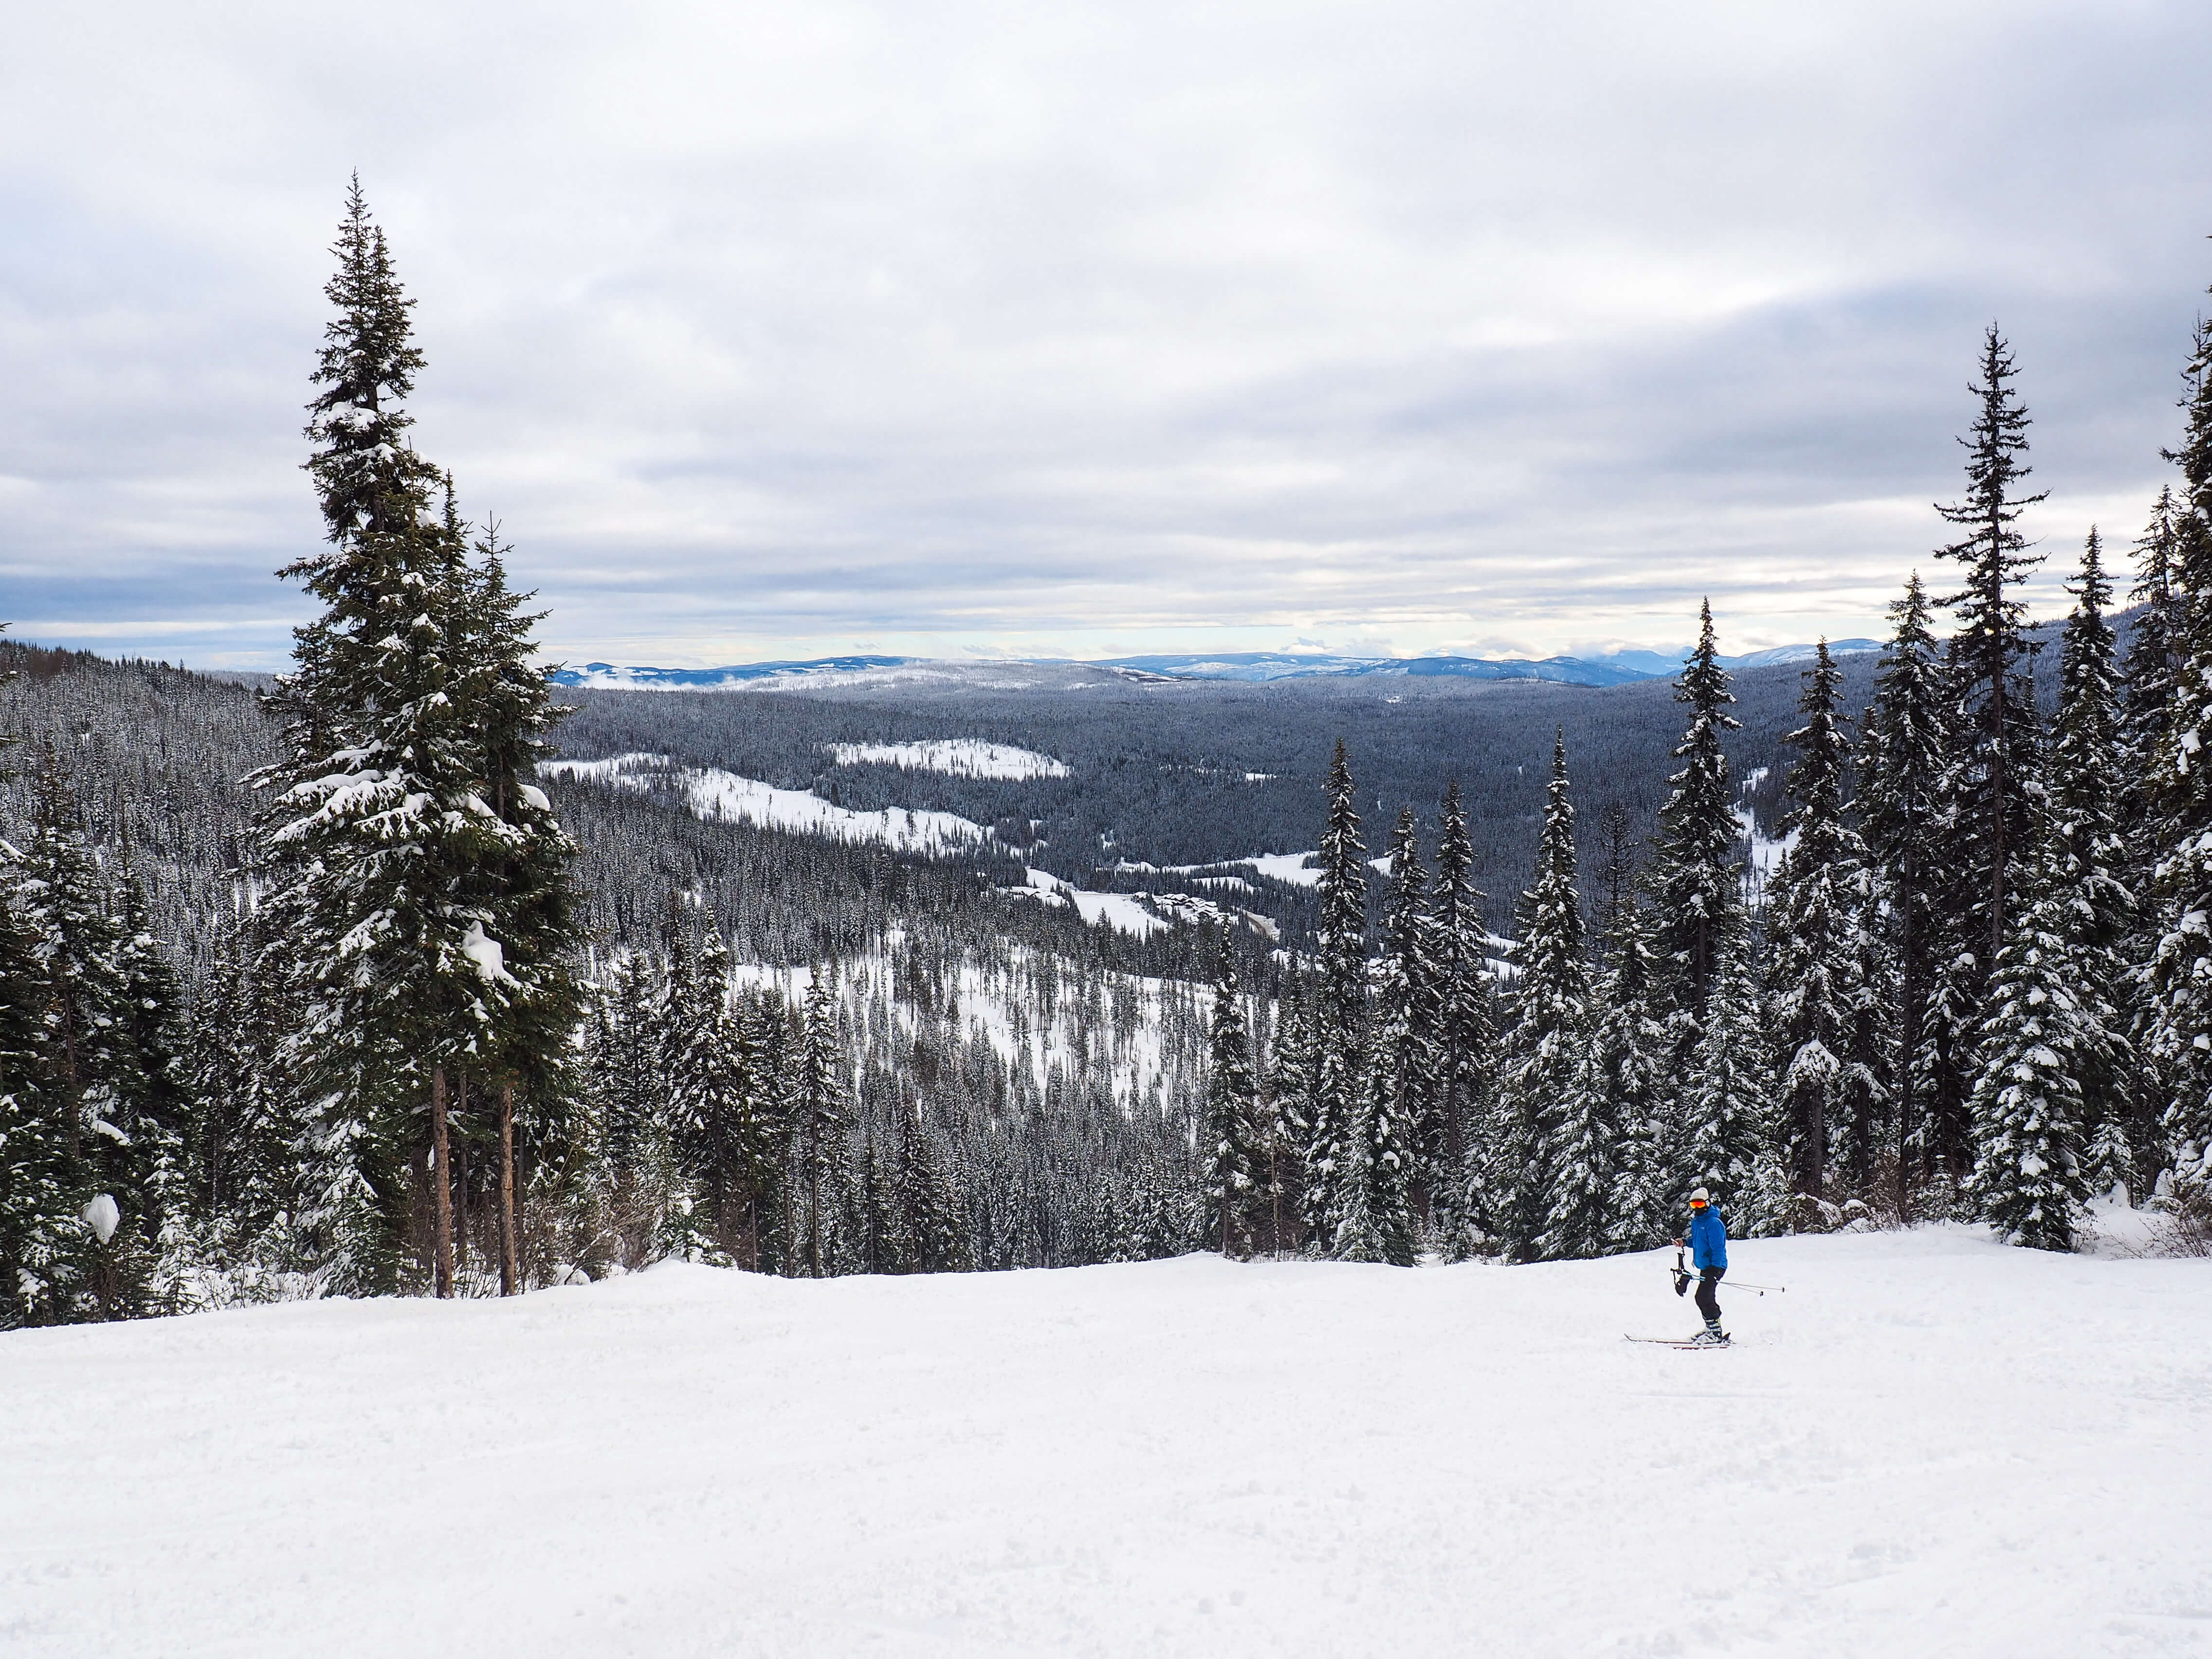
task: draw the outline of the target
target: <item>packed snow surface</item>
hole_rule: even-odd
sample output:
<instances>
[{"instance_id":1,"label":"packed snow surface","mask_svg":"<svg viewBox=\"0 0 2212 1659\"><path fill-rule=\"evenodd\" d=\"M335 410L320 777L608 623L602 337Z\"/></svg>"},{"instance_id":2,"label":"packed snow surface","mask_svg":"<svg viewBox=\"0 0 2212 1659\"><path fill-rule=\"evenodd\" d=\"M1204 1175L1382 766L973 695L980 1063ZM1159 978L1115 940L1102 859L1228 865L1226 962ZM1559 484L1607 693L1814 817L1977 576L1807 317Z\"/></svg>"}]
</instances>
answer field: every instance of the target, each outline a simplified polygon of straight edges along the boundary
<instances>
[{"instance_id":1,"label":"packed snow surface","mask_svg":"<svg viewBox=\"0 0 2212 1659\"><path fill-rule=\"evenodd\" d=\"M704 819L748 823L764 828L845 842L881 843L896 851L930 854L981 842L989 832L981 826L950 812L889 807L871 811L841 807L810 792L783 789L720 769L682 767L663 756L634 753L599 760L542 763L541 772L598 782L604 787L643 793L664 785L674 787L696 815Z\"/></svg>"},{"instance_id":2,"label":"packed snow surface","mask_svg":"<svg viewBox=\"0 0 2212 1659\"><path fill-rule=\"evenodd\" d=\"M1625 1344L1621 1332L1686 1333L1695 1323L1653 1255L1522 1268L1170 1263L1009 1274L793 1283L684 1266L507 1302L314 1304L0 1336L0 1650L55 1659L120 1655L943 1656L1426 1655L2094 1656L2204 1652L2212 1620L2212 1262L2063 1257L2000 1248L1963 1229L1731 1245L1734 1274L1788 1293L1723 1292L1737 1346L1705 1353Z\"/></svg>"},{"instance_id":3,"label":"packed snow surface","mask_svg":"<svg viewBox=\"0 0 2212 1659\"><path fill-rule=\"evenodd\" d=\"M840 744L830 746L833 758L841 765L878 764L969 778L1018 781L1070 776L1070 768L1055 757L1021 748L969 738L892 743Z\"/></svg>"}]
</instances>

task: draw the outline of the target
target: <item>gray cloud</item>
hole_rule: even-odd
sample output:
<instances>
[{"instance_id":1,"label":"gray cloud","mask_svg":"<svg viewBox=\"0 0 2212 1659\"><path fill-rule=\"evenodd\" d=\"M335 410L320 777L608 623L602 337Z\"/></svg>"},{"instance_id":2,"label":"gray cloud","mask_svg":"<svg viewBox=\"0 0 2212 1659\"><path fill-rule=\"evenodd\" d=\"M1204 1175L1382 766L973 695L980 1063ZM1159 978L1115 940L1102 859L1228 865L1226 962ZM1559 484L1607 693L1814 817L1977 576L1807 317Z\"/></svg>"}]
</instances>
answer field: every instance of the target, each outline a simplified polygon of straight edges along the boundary
<instances>
[{"instance_id":1,"label":"gray cloud","mask_svg":"<svg viewBox=\"0 0 2212 1659\"><path fill-rule=\"evenodd\" d=\"M1063 652L1248 646L1513 649L1677 641L1708 591L1735 647L1876 629L1887 597L1942 535L1928 503L1952 496L1978 329L1996 318L2018 348L2048 503L2034 527L2063 561L2093 518L2130 537L2158 481L2182 348L2212 264L2203 64L2212 18L2190 4L1757 6L868 6L392 7L374 30L301 9L52 8L17 25L0 99L0 611L23 636L240 666L272 664L300 600L267 574L316 535L298 433L338 190L356 165L395 243L431 364L416 404L419 439L514 535L560 653L687 664L848 648Z\"/></svg>"}]
</instances>

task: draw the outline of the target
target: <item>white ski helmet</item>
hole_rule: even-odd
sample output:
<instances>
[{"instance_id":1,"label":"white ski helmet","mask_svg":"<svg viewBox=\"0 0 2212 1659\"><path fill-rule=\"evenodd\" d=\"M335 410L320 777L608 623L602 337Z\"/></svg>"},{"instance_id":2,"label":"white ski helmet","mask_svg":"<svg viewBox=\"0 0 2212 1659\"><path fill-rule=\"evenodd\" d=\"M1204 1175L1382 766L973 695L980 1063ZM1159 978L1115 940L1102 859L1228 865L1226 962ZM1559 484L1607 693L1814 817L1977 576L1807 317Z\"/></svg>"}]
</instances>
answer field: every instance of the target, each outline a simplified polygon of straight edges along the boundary
<instances>
[{"instance_id":1,"label":"white ski helmet","mask_svg":"<svg viewBox=\"0 0 2212 1659\"><path fill-rule=\"evenodd\" d=\"M1690 1202L1693 1204L1704 1203L1711 1204L1710 1195L1706 1188L1700 1187L1690 1195Z\"/></svg>"}]
</instances>

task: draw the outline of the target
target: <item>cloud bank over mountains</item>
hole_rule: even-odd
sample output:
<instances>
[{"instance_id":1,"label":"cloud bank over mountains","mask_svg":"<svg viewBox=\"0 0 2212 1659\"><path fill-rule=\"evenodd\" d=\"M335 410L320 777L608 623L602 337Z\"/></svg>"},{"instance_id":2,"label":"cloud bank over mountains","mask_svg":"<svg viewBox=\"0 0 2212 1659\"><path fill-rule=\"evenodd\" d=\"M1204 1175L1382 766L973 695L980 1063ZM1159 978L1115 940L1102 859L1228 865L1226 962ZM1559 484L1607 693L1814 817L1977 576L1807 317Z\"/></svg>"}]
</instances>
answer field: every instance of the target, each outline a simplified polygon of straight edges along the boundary
<instances>
[{"instance_id":1,"label":"cloud bank over mountains","mask_svg":"<svg viewBox=\"0 0 2212 1659\"><path fill-rule=\"evenodd\" d=\"M2045 504L2029 526L2063 566L2091 520L2131 538L2158 482L2185 339L2212 267L2203 169L2212 121L2193 73L2212 48L2212 15L2189 4L1518 9L1439 4L893 8L816 2L746 7L392 6L366 32L346 15L106 5L26 14L0 78L0 563L18 636L220 665L275 666L300 602L269 574L318 534L298 434L341 187L357 166L420 308L419 444L459 474L465 509L501 516L557 655L690 665L848 653L1099 658L1308 649L1340 655L1586 656L1681 645L1707 592L1733 650L1880 630L1883 604L1944 536L1929 503L1954 497L1978 332L1994 316L2016 346Z\"/></svg>"}]
</instances>

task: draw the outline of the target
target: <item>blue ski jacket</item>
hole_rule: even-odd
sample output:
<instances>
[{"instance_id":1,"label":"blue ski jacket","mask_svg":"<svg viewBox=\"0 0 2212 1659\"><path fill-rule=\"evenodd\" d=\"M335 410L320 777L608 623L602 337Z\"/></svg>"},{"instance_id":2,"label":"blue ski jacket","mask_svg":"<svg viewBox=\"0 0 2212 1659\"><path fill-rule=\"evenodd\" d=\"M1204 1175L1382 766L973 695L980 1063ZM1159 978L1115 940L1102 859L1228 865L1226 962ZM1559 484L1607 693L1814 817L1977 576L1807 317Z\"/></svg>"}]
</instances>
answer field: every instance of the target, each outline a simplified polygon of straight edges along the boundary
<instances>
[{"instance_id":1,"label":"blue ski jacket","mask_svg":"<svg viewBox=\"0 0 2212 1659\"><path fill-rule=\"evenodd\" d=\"M1727 1267L1726 1233L1724 1224L1717 1210L1709 1206L1705 1210L1692 1216L1688 1234L1693 1264L1699 1270L1714 1269L1725 1270Z\"/></svg>"}]
</instances>

